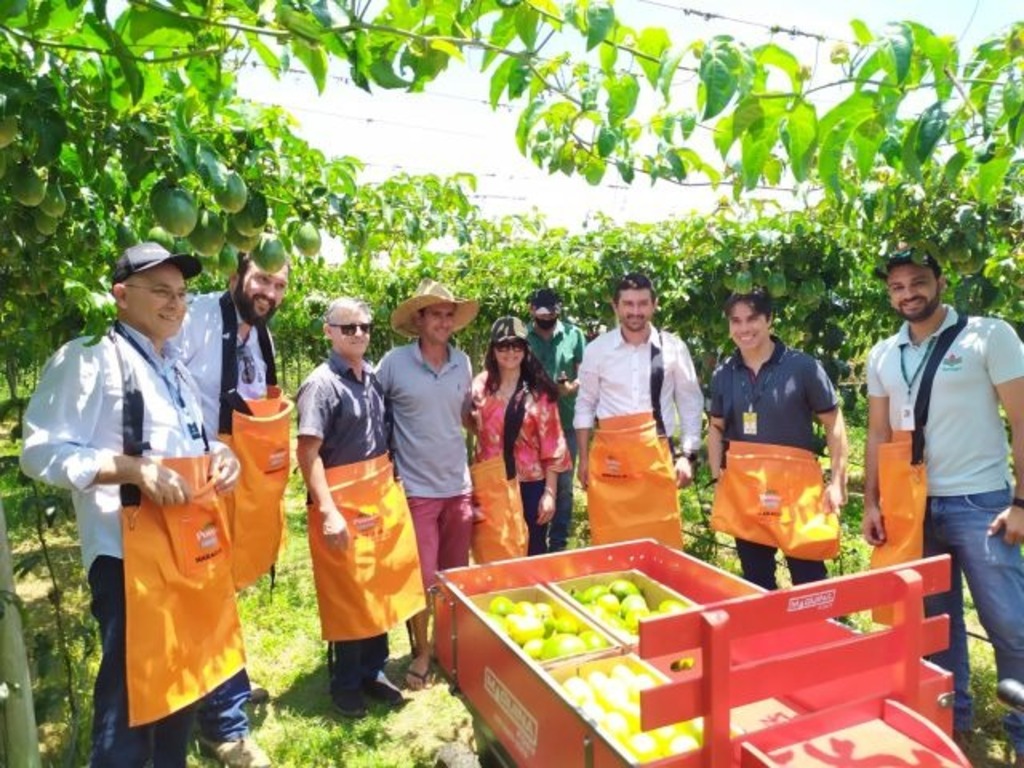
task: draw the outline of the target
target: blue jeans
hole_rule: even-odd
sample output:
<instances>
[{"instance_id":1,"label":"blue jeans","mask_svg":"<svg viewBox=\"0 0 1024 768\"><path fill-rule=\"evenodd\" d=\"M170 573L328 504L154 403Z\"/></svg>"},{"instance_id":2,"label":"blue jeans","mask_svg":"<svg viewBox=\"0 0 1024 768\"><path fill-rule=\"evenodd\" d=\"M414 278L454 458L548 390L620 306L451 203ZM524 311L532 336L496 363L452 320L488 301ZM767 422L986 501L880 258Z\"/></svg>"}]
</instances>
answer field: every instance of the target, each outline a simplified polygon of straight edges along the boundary
<instances>
[{"instance_id":1,"label":"blue jeans","mask_svg":"<svg viewBox=\"0 0 1024 768\"><path fill-rule=\"evenodd\" d=\"M778 587L776 579L776 556L777 548L737 538L735 542L742 569L744 579L767 590L776 590ZM809 583L827 578L827 570L823 561L801 559L785 556L793 585L799 585Z\"/></svg>"},{"instance_id":2,"label":"blue jeans","mask_svg":"<svg viewBox=\"0 0 1024 768\"><path fill-rule=\"evenodd\" d=\"M926 612L928 616L946 613L950 616L950 641L948 649L932 656L930 660L953 673L955 690L954 729L965 731L972 730L973 709L969 686L969 660L963 601L963 580L965 576L980 621L994 647L997 674L1000 679L1009 677L1024 681L1024 567L1020 546L1007 545L1001 533L989 537L987 530L994 517L1010 505L1011 491L1006 489L964 496L929 497L924 529L924 556L948 554L952 557L951 591L926 598ZM1004 726L1018 755L1024 754L1024 714L1010 713L1004 719Z\"/></svg>"},{"instance_id":3,"label":"blue jeans","mask_svg":"<svg viewBox=\"0 0 1024 768\"><path fill-rule=\"evenodd\" d=\"M558 475L556 494L555 512L548 526L548 543L547 552L559 552L565 550L568 540L568 533L572 517L573 505L574 479L577 454L577 443L575 431L571 428L565 432L565 439L572 461L572 466L571 470Z\"/></svg>"},{"instance_id":4,"label":"blue jeans","mask_svg":"<svg viewBox=\"0 0 1024 768\"><path fill-rule=\"evenodd\" d=\"M155 768L184 768L193 721L194 707L189 706L154 723L135 727L128 726L128 695L126 673L126 613L124 569L122 559L100 555L91 565L88 576L92 598L91 611L99 624L102 654L94 691L94 708L90 765L94 768L133 768L151 764Z\"/></svg>"},{"instance_id":5,"label":"blue jeans","mask_svg":"<svg viewBox=\"0 0 1024 768\"><path fill-rule=\"evenodd\" d=\"M235 741L248 736L250 731L248 717L244 708L251 695L251 684L244 668L212 691L198 703L196 715L200 733L207 740L213 742L222 742Z\"/></svg>"},{"instance_id":6,"label":"blue jeans","mask_svg":"<svg viewBox=\"0 0 1024 768\"><path fill-rule=\"evenodd\" d=\"M334 694L343 691L358 690L365 684L376 680L379 672L383 670L389 655L388 637L387 633L364 639L348 641L328 642L328 668L330 684L330 692Z\"/></svg>"}]
</instances>

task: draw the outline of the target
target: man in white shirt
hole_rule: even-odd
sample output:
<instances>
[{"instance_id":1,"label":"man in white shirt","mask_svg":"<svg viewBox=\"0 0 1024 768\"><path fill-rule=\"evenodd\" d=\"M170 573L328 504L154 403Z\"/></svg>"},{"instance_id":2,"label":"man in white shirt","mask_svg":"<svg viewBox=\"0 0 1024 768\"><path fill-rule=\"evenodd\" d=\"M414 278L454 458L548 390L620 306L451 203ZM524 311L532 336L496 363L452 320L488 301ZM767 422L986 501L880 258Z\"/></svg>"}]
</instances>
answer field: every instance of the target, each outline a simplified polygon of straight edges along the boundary
<instances>
[{"instance_id":1,"label":"man in white shirt","mask_svg":"<svg viewBox=\"0 0 1024 768\"><path fill-rule=\"evenodd\" d=\"M153 582L149 610L166 614L163 623L139 626L130 613L133 598L126 579L127 530L122 534L122 510L135 509L133 520L142 525L139 509L192 504L194 485L160 459L197 459L210 454L209 476L215 480L218 494L232 490L240 468L230 449L205 435L194 382L180 361L173 339L187 311L185 280L199 273L202 265L191 255L172 255L154 242L128 248L116 264L111 292L117 305L117 323L98 343L91 337L78 338L62 347L47 364L25 414L22 468L28 476L71 491L92 598L92 611L99 624L103 652L94 691L91 765L95 766L152 764L157 768L184 767L194 708L187 702L154 721L130 726L130 709L173 697L173 688L152 685L130 674L133 648L126 646L127 629L159 637L171 648L184 649L199 638L182 630L189 617L165 613L184 603L167 601L160 585ZM153 659L151 679L171 680L183 671L165 667L169 659ZM202 583L200 588L215 587L231 602L230 574L218 582ZM170 541L163 541L164 549L131 554L153 559L170 550ZM204 673L219 659L206 657L199 672ZM173 638L160 631L164 625L176 626ZM183 679L190 687L196 682L189 669ZM140 684L149 697L135 696ZM191 611L198 614L203 607L191 604Z\"/></svg>"},{"instance_id":2,"label":"man in white shirt","mask_svg":"<svg viewBox=\"0 0 1024 768\"><path fill-rule=\"evenodd\" d=\"M274 273L258 267L249 254L239 254L237 271L231 276L227 291L196 296L178 339L184 362L199 386L205 426L209 434L232 435L234 414L225 395L233 390L243 401L264 399L277 382L273 342L267 326L279 307L287 289L290 267L287 263ZM230 768L265 768L272 763L251 735L245 706L253 691L245 669L205 698L196 711L200 742L204 750ZM273 563L272 557L282 537L281 493L274 493L257 470L255 484L258 492L256 501L236 498L248 484L243 478L231 510L236 579L239 583L238 559L245 557L245 562L260 561L262 567L246 574L237 587L242 588ZM287 476L287 429L284 430L283 457L277 470ZM239 446L244 478L248 453ZM241 434L223 439L245 440ZM235 514L245 517L235 523Z\"/></svg>"},{"instance_id":3,"label":"man in white shirt","mask_svg":"<svg viewBox=\"0 0 1024 768\"><path fill-rule=\"evenodd\" d=\"M592 542L603 543L652 536L671 546L682 546L677 489L692 483L701 434L703 397L688 348L676 335L656 329L651 322L658 305L654 288L648 276L631 272L618 281L612 303L620 325L587 345L579 372L580 385L574 420L579 451L577 472L581 485L587 490ZM593 447L589 441L596 422L598 426Z\"/></svg>"}]
</instances>

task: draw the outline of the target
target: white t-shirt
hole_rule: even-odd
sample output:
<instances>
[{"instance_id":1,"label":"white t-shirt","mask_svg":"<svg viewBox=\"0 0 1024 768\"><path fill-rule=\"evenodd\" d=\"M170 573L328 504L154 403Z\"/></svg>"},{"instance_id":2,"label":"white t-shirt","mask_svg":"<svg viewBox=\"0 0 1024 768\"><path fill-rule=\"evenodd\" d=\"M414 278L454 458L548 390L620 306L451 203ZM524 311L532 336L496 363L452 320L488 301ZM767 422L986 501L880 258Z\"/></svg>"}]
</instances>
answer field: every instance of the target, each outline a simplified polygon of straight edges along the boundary
<instances>
[{"instance_id":1,"label":"white t-shirt","mask_svg":"<svg viewBox=\"0 0 1024 768\"><path fill-rule=\"evenodd\" d=\"M970 316L966 327L954 341L936 370L925 432L925 461L928 473L929 496L950 496L980 493L1004 488L1011 480L1008 463L1009 448L1005 426L1000 413L996 386L1024 376L1024 346L1012 327L1000 319ZM913 409L921 379L914 374L923 363L931 340L958 320L957 312L948 306L946 318L932 336L916 345L911 343L908 324L904 323L897 334L875 345L868 356L868 396L888 398L890 424L893 429L901 429L901 413L905 406Z\"/></svg>"}]
</instances>

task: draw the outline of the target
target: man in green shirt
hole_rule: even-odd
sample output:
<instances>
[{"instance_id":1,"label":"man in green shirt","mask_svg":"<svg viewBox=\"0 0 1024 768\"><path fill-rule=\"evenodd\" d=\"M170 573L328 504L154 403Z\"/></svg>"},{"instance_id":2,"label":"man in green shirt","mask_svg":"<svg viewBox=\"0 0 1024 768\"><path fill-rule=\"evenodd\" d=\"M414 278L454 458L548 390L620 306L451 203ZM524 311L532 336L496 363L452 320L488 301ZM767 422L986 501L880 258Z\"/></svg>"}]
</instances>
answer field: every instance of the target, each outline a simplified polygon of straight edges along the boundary
<instances>
[{"instance_id":1,"label":"man in green shirt","mask_svg":"<svg viewBox=\"0 0 1024 768\"><path fill-rule=\"evenodd\" d=\"M558 552L566 548L573 503L573 481L577 451L576 435L573 424L576 396L579 386L577 372L583 357L585 338L580 328L560 319L562 305L557 294L548 287L536 291L531 298L530 313L532 320L528 333L528 343L546 371L557 384L559 391L558 404L561 424L573 463L573 471L558 474L556 510L549 526L549 552Z\"/></svg>"}]
</instances>

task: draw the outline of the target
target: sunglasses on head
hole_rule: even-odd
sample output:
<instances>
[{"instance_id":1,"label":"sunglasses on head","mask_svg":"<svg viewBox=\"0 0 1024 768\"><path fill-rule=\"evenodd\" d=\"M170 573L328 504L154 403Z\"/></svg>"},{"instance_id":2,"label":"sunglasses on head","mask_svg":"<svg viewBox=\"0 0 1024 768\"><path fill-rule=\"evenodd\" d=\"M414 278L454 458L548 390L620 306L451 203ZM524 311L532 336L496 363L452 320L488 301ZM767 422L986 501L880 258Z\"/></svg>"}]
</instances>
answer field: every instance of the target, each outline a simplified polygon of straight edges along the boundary
<instances>
[{"instance_id":1,"label":"sunglasses on head","mask_svg":"<svg viewBox=\"0 0 1024 768\"><path fill-rule=\"evenodd\" d=\"M369 334L373 328L373 323L345 323L341 324L333 323L327 323L330 327L339 329L343 335L350 336L355 335L358 330L365 334Z\"/></svg>"},{"instance_id":2,"label":"sunglasses on head","mask_svg":"<svg viewBox=\"0 0 1024 768\"><path fill-rule=\"evenodd\" d=\"M526 348L526 343L519 340L502 340L494 344L494 350L502 352L512 350L517 350L525 352Z\"/></svg>"}]
</instances>

